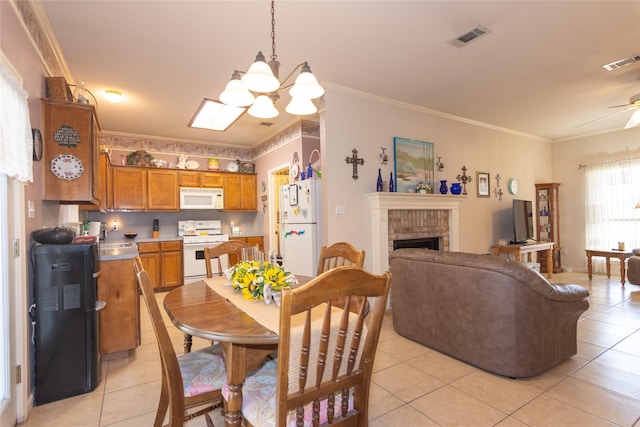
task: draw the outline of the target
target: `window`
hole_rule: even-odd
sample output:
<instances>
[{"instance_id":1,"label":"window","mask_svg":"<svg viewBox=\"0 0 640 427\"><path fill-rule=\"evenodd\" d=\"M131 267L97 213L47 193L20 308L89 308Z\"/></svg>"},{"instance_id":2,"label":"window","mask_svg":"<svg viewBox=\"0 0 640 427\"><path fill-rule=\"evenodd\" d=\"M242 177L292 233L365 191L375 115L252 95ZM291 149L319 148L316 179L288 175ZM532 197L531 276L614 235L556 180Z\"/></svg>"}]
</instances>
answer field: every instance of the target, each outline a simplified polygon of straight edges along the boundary
<instances>
[{"instance_id":1,"label":"window","mask_svg":"<svg viewBox=\"0 0 640 427\"><path fill-rule=\"evenodd\" d=\"M640 208L636 208L640 198L640 159L629 159L588 166L586 170L585 220L586 228L586 248L600 249L604 250L618 248L618 242L624 242L627 250L640 247ZM605 273L604 260L594 260L594 272Z\"/></svg>"}]
</instances>

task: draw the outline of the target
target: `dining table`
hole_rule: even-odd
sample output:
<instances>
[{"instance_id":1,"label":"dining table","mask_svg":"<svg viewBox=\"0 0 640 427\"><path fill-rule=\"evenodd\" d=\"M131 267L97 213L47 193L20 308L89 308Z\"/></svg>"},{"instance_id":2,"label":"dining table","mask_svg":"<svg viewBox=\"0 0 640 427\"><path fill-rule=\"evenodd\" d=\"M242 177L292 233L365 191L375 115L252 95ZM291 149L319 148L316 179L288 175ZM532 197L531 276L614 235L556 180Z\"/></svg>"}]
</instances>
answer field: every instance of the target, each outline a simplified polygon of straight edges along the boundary
<instances>
[{"instance_id":1,"label":"dining table","mask_svg":"<svg viewBox=\"0 0 640 427\"><path fill-rule=\"evenodd\" d=\"M240 426L242 422L242 386L247 374L258 368L269 354L277 350L279 339L277 331L279 319L279 308L272 304L268 306L262 301L245 300L240 293L235 293L227 283L226 277L222 276L193 282L169 291L165 297L163 305L173 324L185 334L185 350L189 351L191 336L219 342L225 363L228 386L227 410L225 414L225 426ZM297 277L300 283L304 283L312 278ZM258 309L257 314L247 307Z\"/></svg>"}]
</instances>

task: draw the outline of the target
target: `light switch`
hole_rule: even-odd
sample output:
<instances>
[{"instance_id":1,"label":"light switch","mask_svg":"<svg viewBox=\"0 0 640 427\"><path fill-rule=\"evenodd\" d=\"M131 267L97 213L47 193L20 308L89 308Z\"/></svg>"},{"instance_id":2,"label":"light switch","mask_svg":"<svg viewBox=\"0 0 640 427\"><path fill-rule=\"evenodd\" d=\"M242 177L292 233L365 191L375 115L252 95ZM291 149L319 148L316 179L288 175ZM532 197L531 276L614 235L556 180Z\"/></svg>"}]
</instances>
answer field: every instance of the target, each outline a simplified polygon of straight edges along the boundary
<instances>
[{"instance_id":1,"label":"light switch","mask_svg":"<svg viewBox=\"0 0 640 427\"><path fill-rule=\"evenodd\" d=\"M36 214L35 208L35 204L33 200L28 200L27 207L28 214L28 218L35 218Z\"/></svg>"},{"instance_id":2,"label":"light switch","mask_svg":"<svg viewBox=\"0 0 640 427\"><path fill-rule=\"evenodd\" d=\"M340 205L336 205L335 208L336 215L346 215L348 210L347 207L347 205L343 205L339 204Z\"/></svg>"}]
</instances>

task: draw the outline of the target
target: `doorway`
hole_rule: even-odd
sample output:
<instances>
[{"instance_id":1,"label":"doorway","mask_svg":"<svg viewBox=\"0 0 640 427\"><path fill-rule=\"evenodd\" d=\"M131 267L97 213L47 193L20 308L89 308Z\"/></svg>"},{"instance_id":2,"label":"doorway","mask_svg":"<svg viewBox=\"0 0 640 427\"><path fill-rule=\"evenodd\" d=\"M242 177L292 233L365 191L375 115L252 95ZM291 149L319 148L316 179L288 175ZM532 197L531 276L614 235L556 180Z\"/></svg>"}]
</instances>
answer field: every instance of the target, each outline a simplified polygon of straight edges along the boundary
<instances>
[{"instance_id":1,"label":"doorway","mask_svg":"<svg viewBox=\"0 0 640 427\"><path fill-rule=\"evenodd\" d=\"M269 179L270 183L270 193L272 194L269 212L270 212L269 230L270 236L270 249L275 250L278 257L281 256L280 245L280 186L282 185L289 184L289 165L282 165L270 171Z\"/></svg>"}]
</instances>

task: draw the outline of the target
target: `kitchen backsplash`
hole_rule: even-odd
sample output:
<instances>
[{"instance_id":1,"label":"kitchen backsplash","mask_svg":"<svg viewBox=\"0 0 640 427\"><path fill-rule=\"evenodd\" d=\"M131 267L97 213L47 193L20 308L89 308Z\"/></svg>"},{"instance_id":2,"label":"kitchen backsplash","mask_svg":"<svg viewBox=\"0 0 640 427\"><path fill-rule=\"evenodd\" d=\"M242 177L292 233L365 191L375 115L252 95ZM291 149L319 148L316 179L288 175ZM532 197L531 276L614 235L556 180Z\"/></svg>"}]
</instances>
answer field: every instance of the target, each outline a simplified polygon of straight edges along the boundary
<instances>
[{"instance_id":1,"label":"kitchen backsplash","mask_svg":"<svg viewBox=\"0 0 640 427\"><path fill-rule=\"evenodd\" d=\"M232 234L230 228L232 222L239 227L240 235L249 236L260 236L264 235L262 216L253 212L241 212L201 211L178 212L116 212L104 213L92 212L87 215L88 221L97 221L106 223L107 232L107 239L122 238L125 231L132 231L137 232L139 238L147 238L152 236L153 219L159 219L160 238L176 237L178 233L178 221L185 220L220 220L223 234ZM115 218L118 223L118 231L112 231L112 225ZM84 219L81 214L80 221Z\"/></svg>"}]
</instances>

